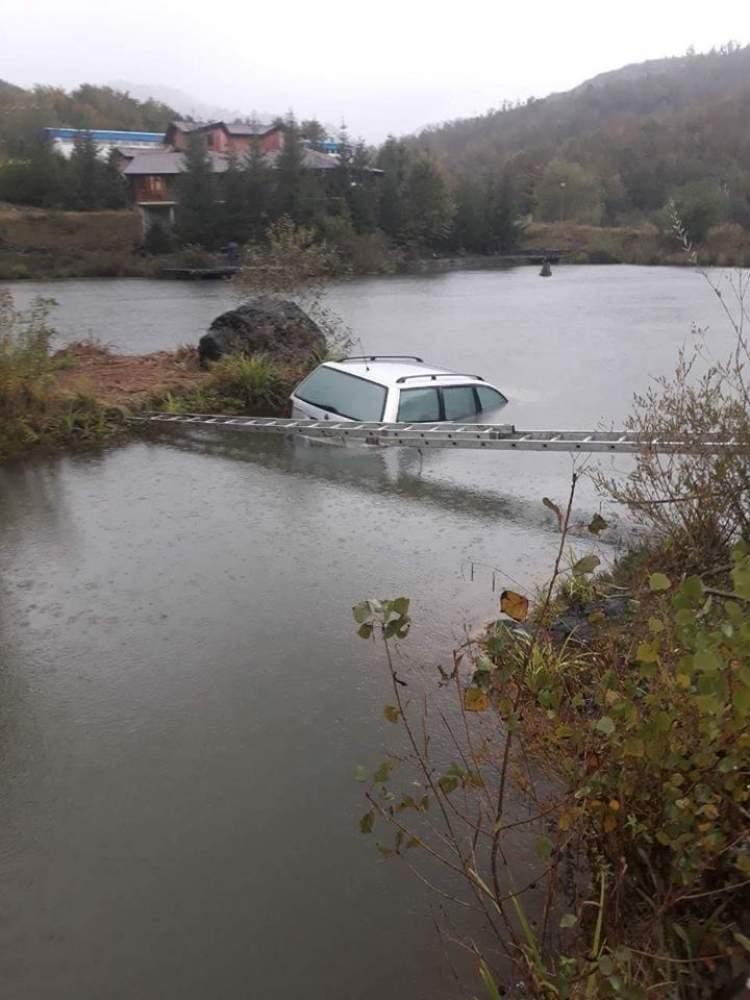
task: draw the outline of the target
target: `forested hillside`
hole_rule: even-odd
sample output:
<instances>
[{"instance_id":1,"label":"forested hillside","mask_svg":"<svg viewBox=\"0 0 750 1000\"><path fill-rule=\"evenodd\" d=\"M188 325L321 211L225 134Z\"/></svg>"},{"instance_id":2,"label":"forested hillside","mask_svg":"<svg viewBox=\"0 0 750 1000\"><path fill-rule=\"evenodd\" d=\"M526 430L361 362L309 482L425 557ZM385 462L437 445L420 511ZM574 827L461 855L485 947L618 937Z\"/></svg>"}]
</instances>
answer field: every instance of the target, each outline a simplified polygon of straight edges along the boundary
<instances>
[{"instance_id":1,"label":"forested hillside","mask_svg":"<svg viewBox=\"0 0 750 1000\"><path fill-rule=\"evenodd\" d=\"M408 144L435 159L453 182L473 182L502 172L517 194L521 211L543 222L564 219L596 224L623 224L654 217L672 197L690 214L699 239L710 224L728 221L750 226L750 46L727 45L719 51L643 63L600 75L570 91L516 106L506 105L478 117L454 121L425 130Z\"/></svg>"},{"instance_id":2,"label":"forested hillside","mask_svg":"<svg viewBox=\"0 0 750 1000\"><path fill-rule=\"evenodd\" d=\"M52 86L36 86L28 90L0 80L0 156L24 156L37 141L42 128L58 126L85 129L108 128L129 130L164 131L170 120L179 117L171 107L153 100L140 101L123 92L107 87L83 84L71 92Z\"/></svg>"}]
</instances>

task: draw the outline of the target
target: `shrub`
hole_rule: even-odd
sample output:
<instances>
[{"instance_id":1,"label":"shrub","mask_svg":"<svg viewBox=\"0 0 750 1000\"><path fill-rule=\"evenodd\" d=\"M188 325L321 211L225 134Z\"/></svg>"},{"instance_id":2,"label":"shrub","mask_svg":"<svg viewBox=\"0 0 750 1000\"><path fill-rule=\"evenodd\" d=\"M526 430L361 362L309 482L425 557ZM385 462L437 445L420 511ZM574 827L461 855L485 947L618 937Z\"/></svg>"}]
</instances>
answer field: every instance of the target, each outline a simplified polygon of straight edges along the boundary
<instances>
[{"instance_id":1,"label":"shrub","mask_svg":"<svg viewBox=\"0 0 750 1000\"><path fill-rule=\"evenodd\" d=\"M275 363L266 356L261 354L250 356L237 354L224 357L211 366L211 388L221 395L240 400L243 406L248 412L260 415L269 414L277 410L283 401L285 388L285 382L280 370Z\"/></svg>"},{"instance_id":2,"label":"shrub","mask_svg":"<svg viewBox=\"0 0 750 1000\"><path fill-rule=\"evenodd\" d=\"M738 536L750 540L750 478L746 458L750 445L750 348L745 331L746 299L750 278L740 272L722 288L708 275L704 275L724 307L736 339L731 356L705 366L700 342L690 353L680 352L674 376L658 378L645 394L636 396L634 413L626 422L626 429L637 433L641 439L672 442L689 452L680 454L655 453L646 448L638 454L634 470L624 480L598 475L598 484L605 493L628 506L636 519L696 566L706 566L727 559L729 547ZM711 441L733 443L731 448L712 449ZM739 302L737 318L732 315L731 300Z\"/></svg>"},{"instance_id":3,"label":"shrub","mask_svg":"<svg viewBox=\"0 0 750 1000\"><path fill-rule=\"evenodd\" d=\"M60 393L55 387L55 371L71 362L69 356L51 356L50 346L54 333L48 322L53 300L37 299L27 311L16 311L10 293L0 290L0 458L15 454L36 443L58 444L64 441L97 439L112 433L123 424L122 415L116 411L104 408L91 398L77 394Z\"/></svg>"}]
</instances>

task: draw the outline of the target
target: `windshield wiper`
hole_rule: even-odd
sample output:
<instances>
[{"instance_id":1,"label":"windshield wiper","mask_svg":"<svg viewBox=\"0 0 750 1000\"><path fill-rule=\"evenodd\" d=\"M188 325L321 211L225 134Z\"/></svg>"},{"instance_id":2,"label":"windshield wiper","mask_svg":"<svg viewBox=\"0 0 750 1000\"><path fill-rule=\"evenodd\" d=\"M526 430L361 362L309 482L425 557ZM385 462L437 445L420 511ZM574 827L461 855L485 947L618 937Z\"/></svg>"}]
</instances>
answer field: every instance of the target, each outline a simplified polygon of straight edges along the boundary
<instances>
[{"instance_id":1,"label":"windshield wiper","mask_svg":"<svg viewBox=\"0 0 750 1000\"><path fill-rule=\"evenodd\" d=\"M318 408L337 415L341 415L339 411L335 407L328 405L320 403L316 403L312 405L314 405Z\"/></svg>"}]
</instances>

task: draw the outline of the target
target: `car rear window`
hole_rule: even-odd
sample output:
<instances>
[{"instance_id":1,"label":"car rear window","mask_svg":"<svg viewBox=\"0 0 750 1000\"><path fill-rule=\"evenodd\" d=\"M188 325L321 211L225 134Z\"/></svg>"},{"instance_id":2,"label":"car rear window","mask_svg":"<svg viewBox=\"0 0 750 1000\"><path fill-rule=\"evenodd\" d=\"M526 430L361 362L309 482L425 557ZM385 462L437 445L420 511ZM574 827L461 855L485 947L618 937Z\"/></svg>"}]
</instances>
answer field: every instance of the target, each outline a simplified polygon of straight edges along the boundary
<instances>
[{"instance_id":1,"label":"car rear window","mask_svg":"<svg viewBox=\"0 0 750 1000\"><path fill-rule=\"evenodd\" d=\"M495 390L486 386L477 386L476 388L479 398L481 412L496 410L507 404L507 399L502 394Z\"/></svg>"},{"instance_id":2,"label":"car rear window","mask_svg":"<svg viewBox=\"0 0 750 1000\"><path fill-rule=\"evenodd\" d=\"M440 417L440 412L438 392L436 388L416 388L401 390L398 413L398 422L419 422L438 421Z\"/></svg>"},{"instance_id":3,"label":"car rear window","mask_svg":"<svg viewBox=\"0 0 750 1000\"><path fill-rule=\"evenodd\" d=\"M386 387L359 377L330 368L322 366L311 373L300 385L294 393L299 399L338 415L361 421L382 421L386 395Z\"/></svg>"},{"instance_id":4,"label":"car rear window","mask_svg":"<svg viewBox=\"0 0 750 1000\"><path fill-rule=\"evenodd\" d=\"M443 387L443 394L445 417L445 421L459 421L476 414L477 410L474 389L471 385L463 386Z\"/></svg>"}]
</instances>

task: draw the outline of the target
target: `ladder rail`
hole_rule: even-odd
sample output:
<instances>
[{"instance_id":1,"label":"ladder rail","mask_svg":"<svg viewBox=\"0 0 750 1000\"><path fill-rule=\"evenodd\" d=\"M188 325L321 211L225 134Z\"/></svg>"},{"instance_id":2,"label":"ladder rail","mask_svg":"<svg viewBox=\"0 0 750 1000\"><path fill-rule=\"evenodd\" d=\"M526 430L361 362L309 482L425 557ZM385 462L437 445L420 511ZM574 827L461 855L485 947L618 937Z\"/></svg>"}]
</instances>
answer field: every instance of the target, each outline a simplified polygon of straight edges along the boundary
<instances>
[{"instance_id":1,"label":"ladder rail","mask_svg":"<svg viewBox=\"0 0 750 1000\"><path fill-rule=\"evenodd\" d=\"M342 442L351 442L384 447L441 448L598 453L634 454L645 451L675 454L686 454L698 451L716 453L728 450L743 450L743 446L734 440L724 440L718 433L705 434L700 441L641 439L632 431L546 430L517 430L513 424L468 424L440 422L426 424L255 417L201 413L176 414L146 412L129 418L134 425L176 426L206 428L223 428L239 431L281 435Z\"/></svg>"}]
</instances>

